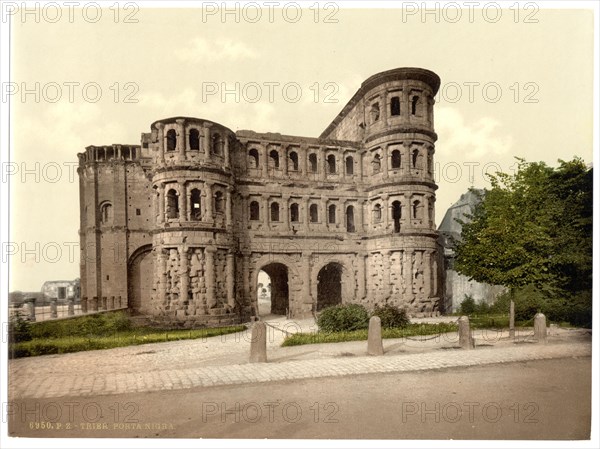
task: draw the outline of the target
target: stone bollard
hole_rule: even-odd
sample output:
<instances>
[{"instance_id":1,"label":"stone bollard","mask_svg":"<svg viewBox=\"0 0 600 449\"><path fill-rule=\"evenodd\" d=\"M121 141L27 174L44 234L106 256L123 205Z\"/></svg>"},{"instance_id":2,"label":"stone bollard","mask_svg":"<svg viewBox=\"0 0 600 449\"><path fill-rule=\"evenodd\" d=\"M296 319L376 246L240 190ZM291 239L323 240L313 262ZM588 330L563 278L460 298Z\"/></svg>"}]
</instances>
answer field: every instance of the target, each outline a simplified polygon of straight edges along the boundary
<instances>
[{"instance_id":1,"label":"stone bollard","mask_svg":"<svg viewBox=\"0 0 600 449\"><path fill-rule=\"evenodd\" d=\"M28 305L27 309L28 315L27 319L30 321L34 322L36 321L35 302L35 298L28 298L23 302Z\"/></svg>"},{"instance_id":2,"label":"stone bollard","mask_svg":"<svg viewBox=\"0 0 600 449\"><path fill-rule=\"evenodd\" d=\"M100 310L107 310L107 297L105 296L104 295L101 299L101 300L100 307L99 305Z\"/></svg>"},{"instance_id":3,"label":"stone bollard","mask_svg":"<svg viewBox=\"0 0 600 449\"><path fill-rule=\"evenodd\" d=\"M92 312L97 312L98 310L98 297L96 296L94 296L91 301L91 307L90 307Z\"/></svg>"},{"instance_id":4,"label":"stone bollard","mask_svg":"<svg viewBox=\"0 0 600 449\"><path fill-rule=\"evenodd\" d=\"M57 308L57 298L52 298L50 302L50 314L51 318L56 318L58 317Z\"/></svg>"},{"instance_id":5,"label":"stone bollard","mask_svg":"<svg viewBox=\"0 0 600 449\"><path fill-rule=\"evenodd\" d=\"M67 315L70 316L74 316L74 300L73 298L69 298L67 301Z\"/></svg>"},{"instance_id":6,"label":"stone bollard","mask_svg":"<svg viewBox=\"0 0 600 449\"><path fill-rule=\"evenodd\" d=\"M459 344L461 348L466 349L474 349L474 341L471 334L469 319L467 316L461 316L458 321L459 329Z\"/></svg>"},{"instance_id":7,"label":"stone bollard","mask_svg":"<svg viewBox=\"0 0 600 449\"><path fill-rule=\"evenodd\" d=\"M116 297L112 296L108 298L107 303L107 309L110 310L114 310L115 308L115 298Z\"/></svg>"},{"instance_id":8,"label":"stone bollard","mask_svg":"<svg viewBox=\"0 0 600 449\"><path fill-rule=\"evenodd\" d=\"M81 312L85 314L86 313L88 312L88 298L86 297L84 297L80 299L80 302Z\"/></svg>"},{"instance_id":9,"label":"stone bollard","mask_svg":"<svg viewBox=\"0 0 600 449\"><path fill-rule=\"evenodd\" d=\"M253 324L251 335L250 363L262 363L267 362L267 353L266 346L267 336L266 323L258 321Z\"/></svg>"},{"instance_id":10,"label":"stone bollard","mask_svg":"<svg viewBox=\"0 0 600 449\"><path fill-rule=\"evenodd\" d=\"M534 339L539 343L547 343L547 326L546 319L545 315L541 313L537 313L534 318Z\"/></svg>"},{"instance_id":11,"label":"stone bollard","mask_svg":"<svg viewBox=\"0 0 600 449\"><path fill-rule=\"evenodd\" d=\"M368 338L368 346L367 351L369 355L374 355L376 356L384 354L384 351L382 341L381 320L378 316L374 316L369 319Z\"/></svg>"}]
</instances>

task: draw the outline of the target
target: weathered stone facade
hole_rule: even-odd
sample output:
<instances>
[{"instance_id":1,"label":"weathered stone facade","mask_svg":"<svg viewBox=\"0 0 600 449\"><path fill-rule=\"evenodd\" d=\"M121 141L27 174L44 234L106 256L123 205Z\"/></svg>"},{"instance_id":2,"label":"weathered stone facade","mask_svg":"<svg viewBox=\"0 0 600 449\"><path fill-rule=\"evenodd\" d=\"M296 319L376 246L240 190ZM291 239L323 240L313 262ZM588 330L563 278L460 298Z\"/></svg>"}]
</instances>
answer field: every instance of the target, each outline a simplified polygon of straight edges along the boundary
<instances>
[{"instance_id":1,"label":"weathered stone facade","mask_svg":"<svg viewBox=\"0 0 600 449\"><path fill-rule=\"evenodd\" d=\"M248 131L234 131L208 120L180 116L153 122L150 133L143 133L141 145L89 146L79 157L81 212L81 298L96 307L106 303L127 304L132 311L150 315L164 322L192 326L232 323L257 315L257 277L261 269L271 277L272 313L304 318L332 303L360 302L369 307L386 302L405 307L414 315L438 313L443 302L442 250L437 241L434 218L436 186L433 175L434 144L437 137L433 129L433 99L441 81L433 72L415 68L402 68L380 73L368 78L346 106L318 139Z\"/></svg>"}]
</instances>

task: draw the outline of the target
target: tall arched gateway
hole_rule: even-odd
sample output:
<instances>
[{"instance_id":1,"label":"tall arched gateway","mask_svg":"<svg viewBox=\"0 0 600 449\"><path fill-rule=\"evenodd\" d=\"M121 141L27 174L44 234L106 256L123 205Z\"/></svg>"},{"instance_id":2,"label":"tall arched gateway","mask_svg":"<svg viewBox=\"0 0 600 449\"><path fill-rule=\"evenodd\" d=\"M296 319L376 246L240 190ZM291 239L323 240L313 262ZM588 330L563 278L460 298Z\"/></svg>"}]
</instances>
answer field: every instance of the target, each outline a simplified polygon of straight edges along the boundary
<instances>
[{"instance_id":1,"label":"tall arched gateway","mask_svg":"<svg viewBox=\"0 0 600 449\"><path fill-rule=\"evenodd\" d=\"M326 307L332 306L337 304L341 304L342 300L342 285L341 283L343 267L338 263L332 262L321 268L317 277L317 311L319 311Z\"/></svg>"},{"instance_id":2,"label":"tall arched gateway","mask_svg":"<svg viewBox=\"0 0 600 449\"><path fill-rule=\"evenodd\" d=\"M138 249L131 257L128 267L128 288L129 308L134 313L149 313L150 303L152 291L154 272L154 268L151 245L147 245Z\"/></svg>"},{"instance_id":3,"label":"tall arched gateway","mask_svg":"<svg viewBox=\"0 0 600 449\"><path fill-rule=\"evenodd\" d=\"M271 302L270 313L277 315L287 315L289 311L289 287L288 268L284 264L275 262L264 266L261 270L268 274L271 281L271 289L270 294Z\"/></svg>"}]
</instances>

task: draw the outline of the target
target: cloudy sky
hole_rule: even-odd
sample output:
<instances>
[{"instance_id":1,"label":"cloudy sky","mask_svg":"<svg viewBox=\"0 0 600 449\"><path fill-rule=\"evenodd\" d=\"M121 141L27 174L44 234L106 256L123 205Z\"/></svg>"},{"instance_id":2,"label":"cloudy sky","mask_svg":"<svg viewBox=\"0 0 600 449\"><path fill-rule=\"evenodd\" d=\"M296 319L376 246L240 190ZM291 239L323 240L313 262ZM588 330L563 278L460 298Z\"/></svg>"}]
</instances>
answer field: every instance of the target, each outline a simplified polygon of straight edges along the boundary
<instances>
[{"instance_id":1,"label":"cloudy sky","mask_svg":"<svg viewBox=\"0 0 600 449\"><path fill-rule=\"evenodd\" d=\"M234 130L248 129L304 136L319 136L365 79L378 72L406 65L434 70L443 80L435 108L436 156L438 183L436 218L438 225L446 210L471 185L486 187L483 171L510 170L516 156L550 163L580 155L587 163L592 161L593 12L582 10L505 10L467 11L445 10L423 16L421 10L322 8L318 10L274 10L271 18L266 10L257 18L257 9L238 10L238 16L208 9L139 9L103 10L100 19L93 10L64 12L58 21L55 10L42 11L38 24L30 17L12 16L11 76L18 90L12 100L11 171L11 228L12 256L10 290L37 291L45 280L79 277L78 243L79 207L77 175L73 176L77 153L90 144L136 143L154 120L177 115L195 116L214 120ZM24 88L40 93L22 96Z\"/></svg>"}]
</instances>

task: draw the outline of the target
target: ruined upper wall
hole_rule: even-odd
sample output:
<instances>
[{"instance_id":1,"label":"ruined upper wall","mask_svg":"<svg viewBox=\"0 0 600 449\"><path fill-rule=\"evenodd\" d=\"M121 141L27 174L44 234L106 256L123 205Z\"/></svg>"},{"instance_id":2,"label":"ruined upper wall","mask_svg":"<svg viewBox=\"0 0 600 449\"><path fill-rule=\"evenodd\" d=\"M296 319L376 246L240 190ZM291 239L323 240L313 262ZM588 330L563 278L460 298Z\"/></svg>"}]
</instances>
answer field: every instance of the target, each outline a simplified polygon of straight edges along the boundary
<instances>
[{"instance_id":1,"label":"ruined upper wall","mask_svg":"<svg viewBox=\"0 0 600 449\"><path fill-rule=\"evenodd\" d=\"M360 142L375 138L379 134L383 133L391 128L399 129L403 132L423 132L429 135L435 141L437 137L433 131L433 111L434 97L440 85L440 79L435 73L425 69L417 68L398 68L373 75L362 83L361 87L332 122L321 135L320 139L345 140Z\"/></svg>"}]
</instances>

